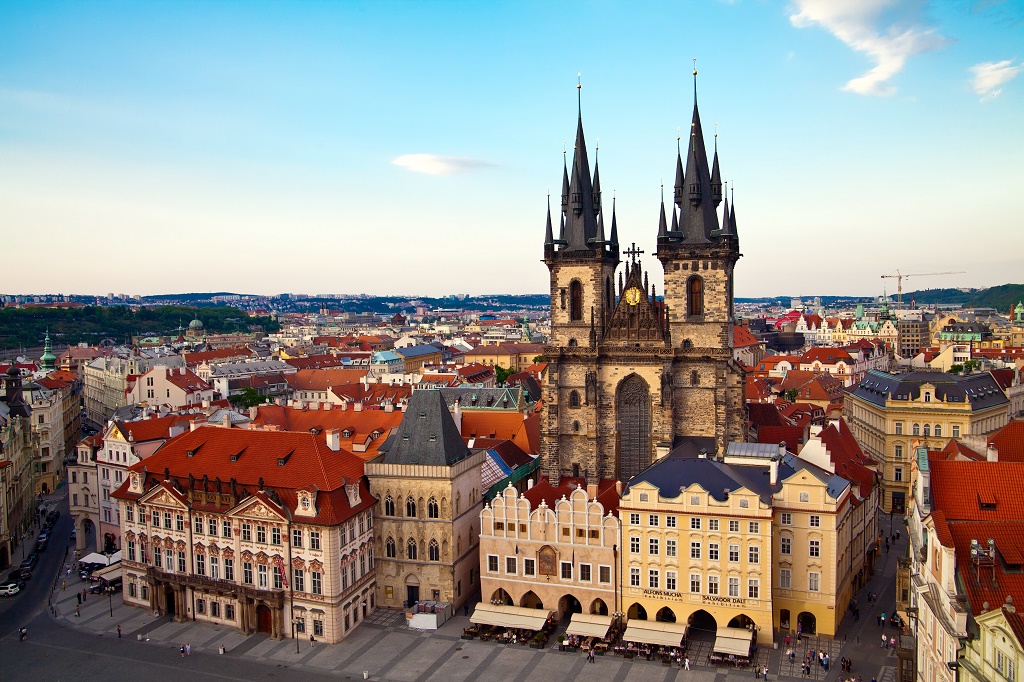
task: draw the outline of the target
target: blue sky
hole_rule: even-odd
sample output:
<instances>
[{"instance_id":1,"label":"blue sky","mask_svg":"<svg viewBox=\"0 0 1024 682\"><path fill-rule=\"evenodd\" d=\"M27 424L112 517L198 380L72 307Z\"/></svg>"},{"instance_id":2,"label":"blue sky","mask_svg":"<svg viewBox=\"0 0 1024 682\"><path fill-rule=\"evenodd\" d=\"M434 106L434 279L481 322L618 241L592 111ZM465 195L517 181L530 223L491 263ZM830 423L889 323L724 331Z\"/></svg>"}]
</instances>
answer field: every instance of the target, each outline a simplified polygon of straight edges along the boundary
<instances>
[{"instance_id":1,"label":"blue sky","mask_svg":"<svg viewBox=\"0 0 1024 682\"><path fill-rule=\"evenodd\" d=\"M425 294L547 291L547 269L540 263L547 191L560 192L563 141L572 149L577 104L576 73L582 72L582 111L592 164L597 140L606 205L616 194L621 241L654 251L661 179L672 185L677 127L688 128L693 103L692 58L697 57L700 112L709 147L716 122L724 178L734 187L741 249L736 295L881 294L883 273L964 270L964 275L907 280L908 288L991 285L1020 280L1024 205L1024 2L1020 0L899 1L858 0L606 2L1 2L0 9L0 218L7 254L0 290L11 293L153 293L188 291ZM660 265L648 256L653 281L661 289Z\"/></svg>"}]
</instances>

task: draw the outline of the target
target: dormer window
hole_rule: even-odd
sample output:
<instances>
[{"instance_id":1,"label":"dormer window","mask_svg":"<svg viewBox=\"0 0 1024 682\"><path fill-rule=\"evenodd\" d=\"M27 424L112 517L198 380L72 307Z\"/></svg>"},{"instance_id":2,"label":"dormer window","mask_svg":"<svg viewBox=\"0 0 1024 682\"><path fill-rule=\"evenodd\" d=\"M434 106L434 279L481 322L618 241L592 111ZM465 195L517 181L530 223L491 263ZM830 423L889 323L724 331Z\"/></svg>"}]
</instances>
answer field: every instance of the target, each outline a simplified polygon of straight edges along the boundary
<instances>
[{"instance_id":1,"label":"dormer window","mask_svg":"<svg viewBox=\"0 0 1024 682\"><path fill-rule=\"evenodd\" d=\"M931 393L929 392L925 392L924 395L924 402L931 402Z\"/></svg>"}]
</instances>

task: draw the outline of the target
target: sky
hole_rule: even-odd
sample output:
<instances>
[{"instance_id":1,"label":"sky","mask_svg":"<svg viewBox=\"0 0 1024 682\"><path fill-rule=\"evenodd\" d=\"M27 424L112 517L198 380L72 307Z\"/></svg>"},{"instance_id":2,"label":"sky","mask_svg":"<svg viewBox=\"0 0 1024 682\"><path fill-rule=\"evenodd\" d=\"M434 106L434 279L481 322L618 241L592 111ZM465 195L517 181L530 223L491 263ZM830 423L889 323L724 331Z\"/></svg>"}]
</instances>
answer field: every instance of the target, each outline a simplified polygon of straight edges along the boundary
<instances>
[{"instance_id":1,"label":"sky","mask_svg":"<svg viewBox=\"0 0 1024 682\"><path fill-rule=\"evenodd\" d=\"M149 294L194 291L353 293L416 295L547 292L549 275L541 260L547 193L558 208L564 145L571 157L579 99L591 162L598 156L606 206L615 195L620 242L637 244L659 292L662 267L653 257L662 180L671 196L678 129L688 129L694 100L693 58L697 58L697 96L709 154L716 128L723 175L733 189L742 257L736 269L736 296L879 294L896 289L882 274L965 271L956 275L908 278L904 288L981 287L1020 281L1024 238L1024 0L806 0L518 2L158 2L0 2L0 223L1 293Z\"/></svg>"}]
</instances>

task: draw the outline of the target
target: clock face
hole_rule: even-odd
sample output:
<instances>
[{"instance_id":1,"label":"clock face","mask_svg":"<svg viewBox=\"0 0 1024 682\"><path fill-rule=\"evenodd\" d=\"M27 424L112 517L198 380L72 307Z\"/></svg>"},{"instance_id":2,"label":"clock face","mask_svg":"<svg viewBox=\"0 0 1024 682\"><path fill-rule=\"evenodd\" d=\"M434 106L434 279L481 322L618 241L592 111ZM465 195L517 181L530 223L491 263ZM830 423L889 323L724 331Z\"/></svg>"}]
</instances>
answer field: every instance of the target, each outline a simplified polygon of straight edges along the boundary
<instances>
[{"instance_id":1,"label":"clock face","mask_svg":"<svg viewBox=\"0 0 1024 682\"><path fill-rule=\"evenodd\" d=\"M632 287L627 289L624 294L626 301L629 305L634 306L638 304L641 298L641 292L637 287Z\"/></svg>"}]
</instances>

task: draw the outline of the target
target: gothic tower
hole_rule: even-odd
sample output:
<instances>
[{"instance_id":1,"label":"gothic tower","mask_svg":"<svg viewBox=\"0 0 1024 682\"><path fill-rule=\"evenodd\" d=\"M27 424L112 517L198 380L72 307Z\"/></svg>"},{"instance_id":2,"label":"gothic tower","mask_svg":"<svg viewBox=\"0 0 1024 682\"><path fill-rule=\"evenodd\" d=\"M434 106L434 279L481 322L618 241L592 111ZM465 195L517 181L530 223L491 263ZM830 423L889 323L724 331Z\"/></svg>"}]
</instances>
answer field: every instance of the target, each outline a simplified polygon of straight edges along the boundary
<instances>
[{"instance_id":1,"label":"gothic tower","mask_svg":"<svg viewBox=\"0 0 1024 682\"><path fill-rule=\"evenodd\" d=\"M717 210L723 195L716 147L713 169L709 169L696 104L684 173L681 153L677 152L677 177L670 229L662 200L657 239L657 256L664 269L665 295L659 300L637 257L644 252L633 246L624 252L628 257L624 272L615 278L619 260L618 229L613 201L610 236L606 239L598 173L591 180L581 116L578 120L572 175L564 163L559 237L555 239L549 202L544 245L544 261L550 271L551 335L545 354L550 361L541 417L542 467L552 481L564 476L626 480L672 449L688 444L694 453L702 450L713 456L723 454L727 441L745 439L744 379L742 367L732 359L733 270L739 255L734 218L727 201L720 228Z\"/></svg>"}]
</instances>

